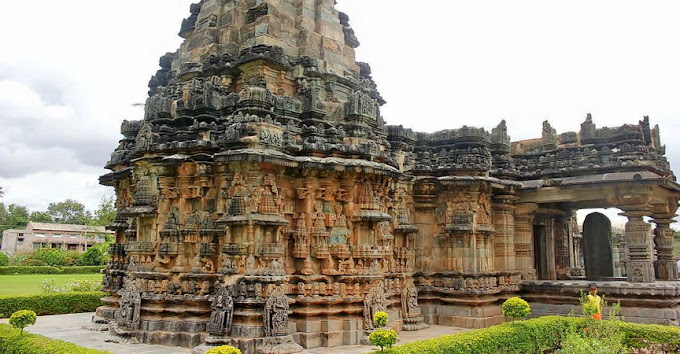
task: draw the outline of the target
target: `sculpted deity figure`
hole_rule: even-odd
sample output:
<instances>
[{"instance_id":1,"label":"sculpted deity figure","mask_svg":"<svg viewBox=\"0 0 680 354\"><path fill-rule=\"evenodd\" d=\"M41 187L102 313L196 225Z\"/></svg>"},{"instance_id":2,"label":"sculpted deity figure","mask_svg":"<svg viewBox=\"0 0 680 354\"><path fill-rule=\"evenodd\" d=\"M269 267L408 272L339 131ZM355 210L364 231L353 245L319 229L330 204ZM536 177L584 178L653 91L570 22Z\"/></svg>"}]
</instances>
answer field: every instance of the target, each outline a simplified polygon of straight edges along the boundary
<instances>
[{"instance_id":1,"label":"sculpted deity figure","mask_svg":"<svg viewBox=\"0 0 680 354\"><path fill-rule=\"evenodd\" d=\"M227 335L230 333L232 323L234 306L233 297L233 287L226 286L218 281L215 284L216 294L210 297L212 311L210 321L207 325L207 330L210 334L218 336Z\"/></svg>"},{"instance_id":2,"label":"sculpted deity figure","mask_svg":"<svg viewBox=\"0 0 680 354\"><path fill-rule=\"evenodd\" d=\"M267 301L265 307L265 311L263 316L265 336L272 337L284 336L288 334L288 312L289 308L288 299L283 290L282 287L278 287L270 296Z\"/></svg>"}]
</instances>

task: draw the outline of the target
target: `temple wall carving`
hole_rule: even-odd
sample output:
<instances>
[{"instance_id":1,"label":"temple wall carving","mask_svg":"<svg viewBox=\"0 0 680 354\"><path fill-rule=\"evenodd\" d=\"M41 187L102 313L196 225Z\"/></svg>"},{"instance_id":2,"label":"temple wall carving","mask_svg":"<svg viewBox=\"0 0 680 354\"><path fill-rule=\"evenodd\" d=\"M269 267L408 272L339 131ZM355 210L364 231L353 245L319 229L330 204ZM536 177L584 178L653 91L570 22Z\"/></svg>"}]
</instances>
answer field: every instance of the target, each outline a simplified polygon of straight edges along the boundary
<instances>
[{"instance_id":1,"label":"temple wall carving","mask_svg":"<svg viewBox=\"0 0 680 354\"><path fill-rule=\"evenodd\" d=\"M355 62L354 51L359 43L346 15L335 10L332 0L312 1L270 0L204 0L192 6L179 34L185 39L178 52L165 54L151 83L143 120L122 122L122 138L106 167L110 170L99 182L116 189L118 214L110 229L117 231L103 285L109 294L96 316L116 335L146 342L194 347L233 344L247 352L292 353L304 348L361 343L374 328L372 317L376 311L388 311L393 329L413 331L435 324L481 327L503 322L499 304L531 281L587 278L581 261L583 244L573 212L582 207L620 207L629 220L624 236L617 242L618 280L639 283L674 280L671 225L680 191L666 159L657 127L651 128L647 116L636 125L597 129L589 115L579 131L560 134L546 121L539 139L511 142L505 120L491 131L470 126L423 134L400 126L386 126L379 108L384 104L368 64ZM655 231L643 218L651 216Z\"/></svg>"}]
</instances>

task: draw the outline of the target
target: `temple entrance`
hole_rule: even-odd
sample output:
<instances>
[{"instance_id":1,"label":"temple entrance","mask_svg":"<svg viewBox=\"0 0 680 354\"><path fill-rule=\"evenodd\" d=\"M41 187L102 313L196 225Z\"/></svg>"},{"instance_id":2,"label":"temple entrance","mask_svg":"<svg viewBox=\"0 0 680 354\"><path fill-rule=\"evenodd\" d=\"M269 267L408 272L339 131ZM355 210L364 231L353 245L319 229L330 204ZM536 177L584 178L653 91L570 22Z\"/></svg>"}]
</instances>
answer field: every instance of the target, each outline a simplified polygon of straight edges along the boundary
<instances>
[{"instance_id":1,"label":"temple entrance","mask_svg":"<svg viewBox=\"0 0 680 354\"><path fill-rule=\"evenodd\" d=\"M611 230L611 222L605 215L596 212L587 216L583 225L583 246L586 277L589 279L595 279L610 278L614 276L614 271L611 241L612 237Z\"/></svg>"},{"instance_id":2,"label":"temple entrance","mask_svg":"<svg viewBox=\"0 0 680 354\"><path fill-rule=\"evenodd\" d=\"M542 280L546 280L550 279L550 273L547 256L548 245L547 234L545 225L535 225L533 234L534 236L534 242L533 246L534 250L534 263L537 274L538 279Z\"/></svg>"}]
</instances>

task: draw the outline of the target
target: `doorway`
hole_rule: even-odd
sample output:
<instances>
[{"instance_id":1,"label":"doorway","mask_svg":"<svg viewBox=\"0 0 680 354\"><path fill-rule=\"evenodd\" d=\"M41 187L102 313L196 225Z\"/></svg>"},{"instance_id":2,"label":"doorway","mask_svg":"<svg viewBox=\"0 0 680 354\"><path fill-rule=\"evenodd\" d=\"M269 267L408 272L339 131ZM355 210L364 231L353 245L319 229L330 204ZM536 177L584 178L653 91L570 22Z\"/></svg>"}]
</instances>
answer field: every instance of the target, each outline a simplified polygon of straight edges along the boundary
<instances>
[{"instance_id":1,"label":"doorway","mask_svg":"<svg viewBox=\"0 0 680 354\"><path fill-rule=\"evenodd\" d=\"M534 225L533 235L534 237L533 243L534 249L534 264L537 274L538 280L550 280L550 275L547 256L548 252L548 247L546 227L545 225Z\"/></svg>"}]
</instances>

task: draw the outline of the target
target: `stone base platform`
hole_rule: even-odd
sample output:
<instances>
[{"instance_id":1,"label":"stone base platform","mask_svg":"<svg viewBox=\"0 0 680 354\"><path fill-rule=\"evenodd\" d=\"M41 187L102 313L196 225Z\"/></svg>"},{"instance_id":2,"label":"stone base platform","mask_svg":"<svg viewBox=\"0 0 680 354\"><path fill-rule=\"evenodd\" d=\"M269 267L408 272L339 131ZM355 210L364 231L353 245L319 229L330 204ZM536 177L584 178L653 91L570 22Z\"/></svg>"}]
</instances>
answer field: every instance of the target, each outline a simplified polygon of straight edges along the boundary
<instances>
[{"instance_id":1,"label":"stone base platform","mask_svg":"<svg viewBox=\"0 0 680 354\"><path fill-rule=\"evenodd\" d=\"M581 314L579 299L581 292L587 292L590 283L597 283L600 293L610 305L621 301L621 315L626 321L639 323L669 325L680 325L680 281L658 281L654 283L644 284L621 281L604 281L570 280L568 281L523 281L521 296L529 302L532 308L532 317L538 317L548 315L558 315ZM605 311L605 317L609 314Z\"/></svg>"},{"instance_id":2,"label":"stone base platform","mask_svg":"<svg viewBox=\"0 0 680 354\"><path fill-rule=\"evenodd\" d=\"M451 305L439 305L429 304L427 305L421 305L422 313L426 323L432 325L437 325L457 327L472 329L484 328L505 322L500 306L495 305L473 306Z\"/></svg>"},{"instance_id":3,"label":"stone base platform","mask_svg":"<svg viewBox=\"0 0 680 354\"><path fill-rule=\"evenodd\" d=\"M146 353L151 354L186 354L191 353L191 349L156 345L114 342L108 331L94 331L84 328L91 325L94 313L77 314L46 316L39 316L35 325L27 328L28 332L73 343L85 347L109 351L118 354ZM405 344L410 342L464 332L465 329L434 325L421 331L400 333L398 344ZM322 348L306 349L301 352L304 354L354 354L369 353L375 351L377 347L371 346L355 345L351 346L341 346L330 348ZM0 323L7 323L7 319L2 319Z\"/></svg>"}]
</instances>

